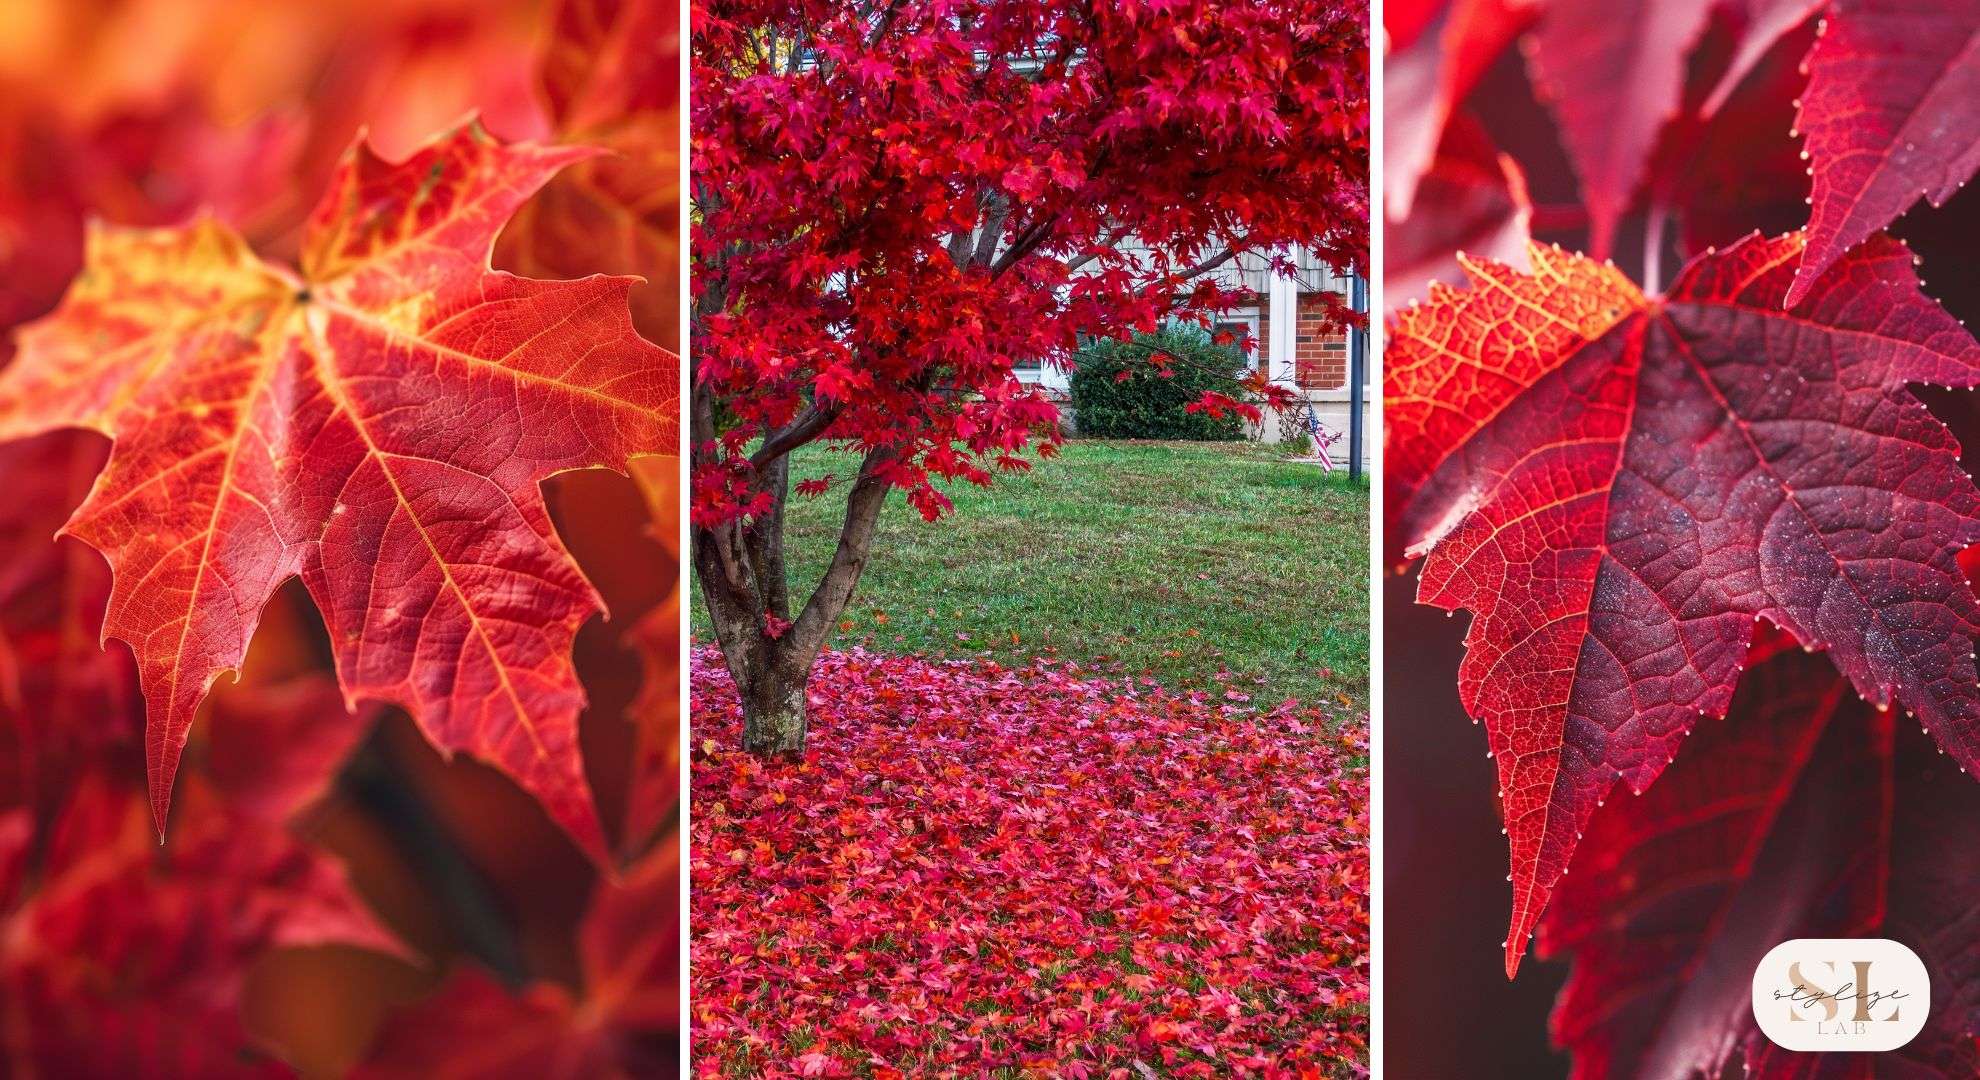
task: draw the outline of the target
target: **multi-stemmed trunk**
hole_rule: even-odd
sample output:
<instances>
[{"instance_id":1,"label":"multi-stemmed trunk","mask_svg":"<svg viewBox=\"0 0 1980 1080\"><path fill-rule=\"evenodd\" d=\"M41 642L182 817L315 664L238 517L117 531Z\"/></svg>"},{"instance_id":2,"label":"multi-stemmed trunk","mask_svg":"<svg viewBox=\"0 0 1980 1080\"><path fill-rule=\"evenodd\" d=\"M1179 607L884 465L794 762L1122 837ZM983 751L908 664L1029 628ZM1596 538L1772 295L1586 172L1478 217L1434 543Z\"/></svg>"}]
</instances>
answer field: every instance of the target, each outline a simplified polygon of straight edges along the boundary
<instances>
[{"instance_id":1,"label":"multi-stemmed trunk","mask_svg":"<svg viewBox=\"0 0 1980 1080\"><path fill-rule=\"evenodd\" d=\"M746 520L693 530L693 552L696 574L714 631L736 685L744 721L743 746L748 752L767 757L801 757L808 726L807 691L811 670L831 630L845 609L871 552L874 531L889 486L878 474L881 451L868 454L846 498L846 509L833 559L810 596L794 612L786 570L784 516L790 491L789 458L780 454L757 467L759 483L772 500L769 511Z\"/></svg>"}]
</instances>

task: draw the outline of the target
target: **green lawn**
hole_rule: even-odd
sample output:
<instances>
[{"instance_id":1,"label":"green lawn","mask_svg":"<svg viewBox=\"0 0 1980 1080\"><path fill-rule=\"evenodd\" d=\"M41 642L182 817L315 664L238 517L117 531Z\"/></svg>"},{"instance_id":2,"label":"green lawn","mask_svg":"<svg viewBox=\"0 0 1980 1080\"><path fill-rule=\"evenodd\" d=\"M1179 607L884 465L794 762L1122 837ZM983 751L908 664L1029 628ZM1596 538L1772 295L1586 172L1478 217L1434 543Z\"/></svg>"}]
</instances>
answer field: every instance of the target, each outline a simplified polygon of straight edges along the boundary
<instances>
[{"instance_id":1,"label":"green lawn","mask_svg":"<svg viewBox=\"0 0 1980 1080\"><path fill-rule=\"evenodd\" d=\"M1266 677L1266 695L1367 705L1369 496L1366 482L1354 483L1261 445L1075 440L1027 474L1001 477L991 489L962 485L949 489L956 512L938 523L925 523L898 495L889 499L873 557L833 644L941 656L987 656L1009 664L1045 654L1117 672L1147 673L1172 687L1202 686L1221 669ZM795 594L807 595L835 543L840 490L817 499L795 498L787 525ZM856 471L851 457L810 447L797 456L794 478ZM698 596L693 617L697 638L710 637Z\"/></svg>"}]
</instances>

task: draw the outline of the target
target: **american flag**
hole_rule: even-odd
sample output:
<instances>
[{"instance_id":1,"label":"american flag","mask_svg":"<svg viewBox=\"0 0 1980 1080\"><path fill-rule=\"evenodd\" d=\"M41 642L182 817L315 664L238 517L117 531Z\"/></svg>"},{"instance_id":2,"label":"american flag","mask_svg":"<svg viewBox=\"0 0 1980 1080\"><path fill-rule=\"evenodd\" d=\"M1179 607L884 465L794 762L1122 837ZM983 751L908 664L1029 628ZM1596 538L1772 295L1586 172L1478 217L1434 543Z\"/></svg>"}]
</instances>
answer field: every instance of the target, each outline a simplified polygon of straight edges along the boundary
<instances>
[{"instance_id":1,"label":"american flag","mask_svg":"<svg viewBox=\"0 0 1980 1080\"><path fill-rule=\"evenodd\" d=\"M1310 402L1305 405L1305 425L1314 447L1315 456L1325 471L1330 473L1337 468L1331 453L1332 447L1341 439L1341 434L1327 428L1318 421L1317 415Z\"/></svg>"}]
</instances>

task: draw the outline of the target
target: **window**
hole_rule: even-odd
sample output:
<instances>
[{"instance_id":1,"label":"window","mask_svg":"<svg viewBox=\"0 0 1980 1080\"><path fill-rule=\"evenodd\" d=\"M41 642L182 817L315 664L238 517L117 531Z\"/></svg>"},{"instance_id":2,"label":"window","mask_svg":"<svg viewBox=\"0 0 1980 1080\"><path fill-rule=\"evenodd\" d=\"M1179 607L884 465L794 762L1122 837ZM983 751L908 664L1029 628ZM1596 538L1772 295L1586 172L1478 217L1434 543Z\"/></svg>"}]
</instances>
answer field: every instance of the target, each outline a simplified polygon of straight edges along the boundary
<instances>
[{"instance_id":1,"label":"window","mask_svg":"<svg viewBox=\"0 0 1980 1080\"><path fill-rule=\"evenodd\" d=\"M1229 334L1232 343L1244 351L1250 368L1257 369L1260 365L1260 354L1264 344L1261 334L1259 311L1255 306L1229 310L1219 316L1212 326L1213 335Z\"/></svg>"}]
</instances>

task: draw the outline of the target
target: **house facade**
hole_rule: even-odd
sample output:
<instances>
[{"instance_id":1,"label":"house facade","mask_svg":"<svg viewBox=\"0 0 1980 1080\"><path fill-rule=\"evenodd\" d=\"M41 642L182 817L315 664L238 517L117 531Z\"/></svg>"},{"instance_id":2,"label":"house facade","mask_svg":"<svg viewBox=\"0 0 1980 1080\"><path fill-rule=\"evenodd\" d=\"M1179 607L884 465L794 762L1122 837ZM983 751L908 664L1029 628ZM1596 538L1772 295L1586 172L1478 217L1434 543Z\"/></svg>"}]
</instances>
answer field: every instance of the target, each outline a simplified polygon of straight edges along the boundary
<instances>
[{"instance_id":1,"label":"house facade","mask_svg":"<svg viewBox=\"0 0 1980 1080\"><path fill-rule=\"evenodd\" d=\"M1277 272L1263 255L1242 255L1212 272L1221 287L1246 299L1218 315L1215 326L1243 342L1251 365L1265 371L1272 382L1294 390L1302 404L1323 428L1342 437L1331 449L1335 462L1345 464L1349 453L1350 420L1356 397L1349 378L1358 367L1364 377L1360 403L1363 418L1362 461L1365 468L1373 457L1372 385L1365 330L1325 328L1326 292L1343 298L1352 310L1367 312L1368 288L1364 278L1339 276L1304 249L1295 250L1290 274ZM1068 373L1048 364L1020 368L1020 376L1063 398L1069 385ZM1281 431L1281 417L1268 411L1255 435L1268 443L1298 436L1298 431Z\"/></svg>"}]
</instances>

